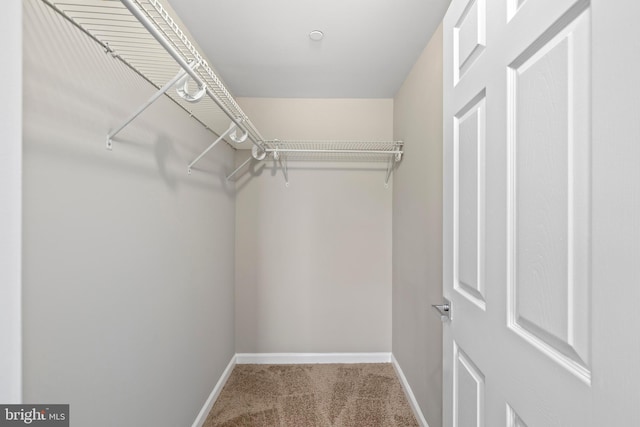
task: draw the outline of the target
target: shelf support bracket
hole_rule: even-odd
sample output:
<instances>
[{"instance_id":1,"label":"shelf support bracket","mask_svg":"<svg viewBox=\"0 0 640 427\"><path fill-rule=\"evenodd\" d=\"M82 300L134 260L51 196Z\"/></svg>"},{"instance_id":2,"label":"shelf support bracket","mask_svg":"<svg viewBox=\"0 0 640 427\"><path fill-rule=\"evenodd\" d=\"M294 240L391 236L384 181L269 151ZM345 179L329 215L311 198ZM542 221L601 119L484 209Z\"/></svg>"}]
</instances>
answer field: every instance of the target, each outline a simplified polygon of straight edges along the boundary
<instances>
[{"instance_id":1,"label":"shelf support bracket","mask_svg":"<svg viewBox=\"0 0 640 427\"><path fill-rule=\"evenodd\" d=\"M246 160L239 166L230 174L227 177L226 175L226 180L228 181L238 172L245 166L254 158L250 156L247 160Z\"/></svg>"},{"instance_id":2,"label":"shelf support bracket","mask_svg":"<svg viewBox=\"0 0 640 427\"><path fill-rule=\"evenodd\" d=\"M396 162L393 157L390 157L387 164L387 169L385 181L385 188L386 188L390 187L388 183L394 168Z\"/></svg>"},{"instance_id":3,"label":"shelf support bracket","mask_svg":"<svg viewBox=\"0 0 640 427\"><path fill-rule=\"evenodd\" d=\"M397 163L401 161L403 152L402 153L403 142L398 141L394 145L394 152L392 156L388 160L387 171L385 181L385 188L389 187L388 183L392 173Z\"/></svg>"},{"instance_id":4,"label":"shelf support bracket","mask_svg":"<svg viewBox=\"0 0 640 427\"><path fill-rule=\"evenodd\" d=\"M279 147L276 145L275 149L272 151L272 155L274 160L274 166L276 161L277 161L282 169L285 180L285 186L289 188L288 171L288 167L286 157L283 159L279 151Z\"/></svg>"},{"instance_id":5,"label":"shelf support bracket","mask_svg":"<svg viewBox=\"0 0 640 427\"><path fill-rule=\"evenodd\" d=\"M113 138L135 119L158 99L170 89L186 75L186 71L184 69L180 69L176 76L168 82L148 99L148 100L126 119L124 123L107 135L106 142L106 147L108 150L112 150L113 144Z\"/></svg>"},{"instance_id":6,"label":"shelf support bracket","mask_svg":"<svg viewBox=\"0 0 640 427\"><path fill-rule=\"evenodd\" d=\"M191 170L193 166L213 148L229 134L236 129L236 123L231 123L228 129L224 132L195 159L188 165L188 174L191 174Z\"/></svg>"},{"instance_id":7,"label":"shelf support bracket","mask_svg":"<svg viewBox=\"0 0 640 427\"><path fill-rule=\"evenodd\" d=\"M280 166L282 167L283 173L285 180L285 186L288 187L289 187L288 173L288 166L286 156L283 160L282 156L279 160Z\"/></svg>"}]
</instances>

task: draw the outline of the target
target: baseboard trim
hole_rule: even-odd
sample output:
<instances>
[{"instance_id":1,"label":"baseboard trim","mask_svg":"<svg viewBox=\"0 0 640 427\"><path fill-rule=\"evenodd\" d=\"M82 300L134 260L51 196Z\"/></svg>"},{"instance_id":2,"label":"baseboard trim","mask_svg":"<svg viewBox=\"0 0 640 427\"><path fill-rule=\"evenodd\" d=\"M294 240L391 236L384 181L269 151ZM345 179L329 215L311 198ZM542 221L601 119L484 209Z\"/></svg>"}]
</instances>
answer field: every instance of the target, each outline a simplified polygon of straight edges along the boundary
<instances>
[{"instance_id":1,"label":"baseboard trim","mask_svg":"<svg viewBox=\"0 0 640 427\"><path fill-rule=\"evenodd\" d=\"M391 353L379 353L240 353L236 354L236 364L326 364L341 363L345 364L366 363L391 363Z\"/></svg>"},{"instance_id":2,"label":"baseboard trim","mask_svg":"<svg viewBox=\"0 0 640 427\"><path fill-rule=\"evenodd\" d=\"M398 362L393 354L391 354L391 362L395 370L407 398L415 416L419 424L423 427L429 427L427 422L408 382Z\"/></svg>"},{"instance_id":3,"label":"baseboard trim","mask_svg":"<svg viewBox=\"0 0 640 427\"><path fill-rule=\"evenodd\" d=\"M230 375L234 368L237 363L236 361L237 357L234 355L225 369L222 374L205 403L198 415L192 426L193 427L202 427L205 421L215 402L219 396Z\"/></svg>"}]
</instances>

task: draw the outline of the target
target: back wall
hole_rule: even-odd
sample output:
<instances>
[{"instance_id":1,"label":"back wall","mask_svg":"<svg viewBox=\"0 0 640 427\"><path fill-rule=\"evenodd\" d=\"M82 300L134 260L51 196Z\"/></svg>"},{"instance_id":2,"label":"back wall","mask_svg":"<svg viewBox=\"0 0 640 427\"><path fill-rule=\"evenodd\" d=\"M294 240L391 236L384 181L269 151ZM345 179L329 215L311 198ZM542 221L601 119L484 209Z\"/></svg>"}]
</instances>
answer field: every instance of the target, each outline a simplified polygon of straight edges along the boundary
<instances>
[{"instance_id":1,"label":"back wall","mask_svg":"<svg viewBox=\"0 0 640 427\"><path fill-rule=\"evenodd\" d=\"M269 161L253 163L242 172L237 182L236 223L236 351L241 353L286 352L391 352L391 231L392 187L384 188L386 164L333 162L289 162L289 187L285 186L282 170ZM362 140L393 140L393 101L388 99L289 99L241 98L237 101L267 139ZM236 153L237 165L249 157L249 151L241 150Z\"/></svg>"}]
</instances>

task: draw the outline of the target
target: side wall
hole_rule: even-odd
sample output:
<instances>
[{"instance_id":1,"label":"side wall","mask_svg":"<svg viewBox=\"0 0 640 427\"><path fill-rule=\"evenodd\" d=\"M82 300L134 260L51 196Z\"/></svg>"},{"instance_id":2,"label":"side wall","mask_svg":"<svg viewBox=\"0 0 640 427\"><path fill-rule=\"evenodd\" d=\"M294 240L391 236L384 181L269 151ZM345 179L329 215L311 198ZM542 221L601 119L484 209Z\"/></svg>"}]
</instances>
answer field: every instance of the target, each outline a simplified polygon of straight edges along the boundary
<instances>
[{"instance_id":1,"label":"side wall","mask_svg":"<svg viewBox=\"0 0 640 427\"><path fill-rule=\"evenodd\" d=\"M191 425L234 353L234 187L225 186L224 174L233 167L234 150L222 143L205 158L193 175L186 175L187 164L215 138L168 99L162 98L119 135L111 152L105 150L105 136L155 92L147 83L38 0L24 0L24 227L24 401L38 403L70 403L72 425L97 427L118 425L171 427Z\"/></svg>"},{"instance_id":2,"label":"side wall","mask_svg":"<svg viewBox=\"0 0 640 427\"><path fill-rule=\"evenodd\" d=\"M394 176L393 211L393 353L400 364L430 426L440 426L442 422L441 412L442 402L442 328L438 316L431 310L430 305L441 303L442 291L442 26L440 26L419 58L394 100L394 138L404 140L406 156Z\"/></svg>"},{"instance_id":3,"label":"side wall","mask_svg":"<svg viewBox=\"0 0 640 427\"><path fill-rule=\"evenodd\" d=\"M240 353L285 352L391 352L391 212L392 188L384 188L385 164L373 163L319 162L311 163L289 162L289 188L285 186L282 170L270 160L249 166L237 180L236 241L236 349ZM240 98L239 103L267 139L360 140L392 140L393 101L389 99L366 100L348 99L268 99ZM249 153L244 150L238 152L238 163L247 158Z\"/></svg>"},{"instance_id":4,"label":"side wall","mask_svg":"<svg viewBox=\"0 0 640 427\"><path fill-rule=\"evenodd\" d=\"M22 0L10 0L3 3L3 11L0 15L0 27L4 30L0 44L3 55L3 65L0 69L0 81L7 82L3 90L3 101L0 106L0 272L0 336L2 340L0 347L0 403L21 403L22 362L21 339L21 259L22 129Z\"/></svg>"}]
</instances>

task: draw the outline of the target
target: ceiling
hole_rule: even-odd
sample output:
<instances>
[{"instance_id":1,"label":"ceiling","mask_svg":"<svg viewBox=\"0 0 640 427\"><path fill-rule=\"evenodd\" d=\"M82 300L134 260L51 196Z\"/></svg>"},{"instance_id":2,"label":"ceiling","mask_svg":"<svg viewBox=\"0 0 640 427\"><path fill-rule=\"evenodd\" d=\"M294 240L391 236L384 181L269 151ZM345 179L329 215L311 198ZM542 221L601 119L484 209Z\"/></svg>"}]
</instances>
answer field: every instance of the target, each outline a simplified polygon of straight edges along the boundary
<instances>
[{"instance_id":1,"label":"ceiling","mask_svg":"<svg viewBox=\"0 0 640 427\"><path fill-rule=\"evenodd\" d=\"M390 98L394 96L442 18L451 0L170 0L171 5L235 97L315 98ZM311 41L309 32L320 29L324 34L322 41Z\"/></svg>"}]
</instances>

